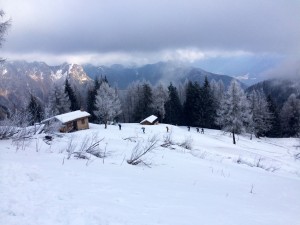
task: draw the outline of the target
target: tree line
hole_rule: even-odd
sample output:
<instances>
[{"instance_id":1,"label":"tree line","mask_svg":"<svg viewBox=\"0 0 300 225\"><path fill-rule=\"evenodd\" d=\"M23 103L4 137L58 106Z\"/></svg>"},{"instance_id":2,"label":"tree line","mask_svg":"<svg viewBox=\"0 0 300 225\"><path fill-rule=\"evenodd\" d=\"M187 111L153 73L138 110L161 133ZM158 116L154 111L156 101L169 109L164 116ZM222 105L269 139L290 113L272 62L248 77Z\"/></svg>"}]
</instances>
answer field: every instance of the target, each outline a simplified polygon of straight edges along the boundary
<instances>
[{"instance_id":1,"label":"tree line","mask_svg":"<svg viewBox=\"0 0 300 225\"><path fill-rule=\"evenodd\" d=\"M234 144L235 142L235 135L243 132L247 132L259 138L263 136L272 137L285 137L298 136L300 129L300 101L295 94L291 94L284 104L282 108L278 108L274 100L269 96L265 96L262 91L253 90L247 94L236 81L232 81L227 90L221 80L217 82L213 79L210 83L206 77L203 85L197 82L187 81L176 86L171 83L166 87L161 84L154 86L147 81L136 81L131 83L126 90L119 90L109 85L108 79L104 78L96 78L92 87L87 93L85 110L91 114L90 122L97 123L104 123L106 129L108 121L129 122L127 123L138 122L153 114L158 116L160 122L176 125L206 128L221 129L232 134ZM32 94L31 95L25 110L28 114L27 119L29 124L33 124L42 120L42 119L80 109L81 107L74 89L67 78L63 86L53 85L50 93L48 102L44 104Z\"/></svg>"}]
</instances>

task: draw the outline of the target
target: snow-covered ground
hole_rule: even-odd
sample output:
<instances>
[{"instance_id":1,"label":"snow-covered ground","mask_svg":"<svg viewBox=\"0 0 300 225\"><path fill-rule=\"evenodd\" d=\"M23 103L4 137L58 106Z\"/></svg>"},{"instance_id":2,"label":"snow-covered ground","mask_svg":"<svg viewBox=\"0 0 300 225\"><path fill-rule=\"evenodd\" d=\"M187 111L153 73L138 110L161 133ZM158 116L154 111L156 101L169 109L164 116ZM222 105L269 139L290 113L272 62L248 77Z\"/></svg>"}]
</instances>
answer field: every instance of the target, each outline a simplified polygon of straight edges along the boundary
<instances>
[{"instance_id":1,"label":"snow-covered ground","mask_svg":"<svg viewBox=\"0 0 300 225\"><path fill-rule=\"evenodd\" d=\"M189 133L186 127L178 127L162 124L154 126L147 126L144 135L139 124L122 124L121 132L117 126L111 125L105 130L103 125L90 124L92 129L55 136L50 145L42 141L45 134L35 135L31 141L12 145L12 140L0 140L0 224L7 225L148 225L279 225L300 225L300 160L295 160L294 155L300 151L298 139L256 139L250 140L248 136L238 136L237 145L233 145L231 136L215 130L205 130L205 134L199 134L193 127ZM96 133L101 140L100 147L108 155L105 159L93 157L89 160L69 158L66 150L72 140L75 150L80 148L82 142ZM144 159L151 166L139 165L135 166L127 164L134 146L139 142L146 146L148 138L154 136L160 140L156 149L146 155ZM171 132L170 138L174 144L168 148L159 147ZM187 140L193 144L191 150L177 146ZM166 125L171 129L166 133Z\"/></svg>"}]
</instances>

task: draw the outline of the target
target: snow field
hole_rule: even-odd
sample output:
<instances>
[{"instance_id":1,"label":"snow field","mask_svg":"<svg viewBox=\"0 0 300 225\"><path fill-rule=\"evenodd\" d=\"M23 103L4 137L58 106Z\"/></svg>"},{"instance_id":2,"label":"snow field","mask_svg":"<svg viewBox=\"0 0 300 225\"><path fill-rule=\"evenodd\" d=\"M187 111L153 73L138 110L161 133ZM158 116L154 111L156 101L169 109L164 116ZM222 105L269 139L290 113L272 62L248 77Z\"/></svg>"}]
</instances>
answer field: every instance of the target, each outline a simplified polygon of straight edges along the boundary
<instances>
[{"instance_id":1,"label":"snow field","mask_svg":"<svg viewBox=\"0 0 300 225\"><path fill-rule=\"evenodd\" d=\"M293 158L294 153L298 151L295 146L300 143L295 139L271 139L251 140L246 136L239 136L236 146L232 144L231 136L215 130L205 130L205 134L197 133L193 127L189 133L185 127L177 127L168 125L146 126L146 134L142 133L141 126L137 124L123 124L120 132L117 126L109 125L106 130L100 125L91 124L91 129L54 137L52 144L48 145L41 140L44 135L38 135L23 149L16 150L10 140L0 141L0 224L11 225L51 225L55 224L62 225L155 225L196 225L200 224L245 225L298 225L300 220L300 163ZM192 139L192 150L183 149L174 144L171 149L159 147L146 155L147 161L151 162L151 168L144 166L133 166L126 163L136 142L123 139L130 137L145 141L154 134L162 141L166 134L166 126L170 126L172 142L179 143L187 139ZM106 148L108 157L104 159L94 158L88 161L81 159L67 159L66 147L71 138L78 147L86 135L90 136L98 132L98 138L105 138L100 144L101 149ZM260 158L264 158L261 162L265 167L276 166L277 170L271 172L251 165ZM238 158L250 163L237 163Z\"/></svg>"}]
</instances>

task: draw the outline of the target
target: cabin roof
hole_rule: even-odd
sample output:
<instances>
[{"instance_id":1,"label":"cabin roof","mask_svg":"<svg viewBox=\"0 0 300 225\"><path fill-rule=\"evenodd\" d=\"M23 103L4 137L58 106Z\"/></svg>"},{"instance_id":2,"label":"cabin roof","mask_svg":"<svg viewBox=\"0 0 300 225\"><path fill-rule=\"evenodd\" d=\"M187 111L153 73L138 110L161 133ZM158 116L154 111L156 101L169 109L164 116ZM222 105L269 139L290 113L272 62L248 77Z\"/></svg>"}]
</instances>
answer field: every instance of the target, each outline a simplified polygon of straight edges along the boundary
<instances>
[{"instance_id":1,"label":"cabin roof","mask_svg":"<svg viewBox=\"0 0 300 225\"><path fill-rule=\"evenodd\" d=\"M141 121L140 123L143 123L147 121L150 123L156 122L154 121L158 119L158 117L154 115L152 115L148 117Z\"/></svg>"},{"instance_id":2,"label":"cabin roof","mask_svg":"<svg viewBox=\"0 0 300 225\"><path fill-rule=\"evenodd\" d=\"M63 123L71 122L72 121L86 117L89 117L90 115L89 113L85 111L78 110L76 111L70 112L58 115L55 116L44 120L41 123L46 122L54 118L58 120Z\"/></svg>"}]
</instances>

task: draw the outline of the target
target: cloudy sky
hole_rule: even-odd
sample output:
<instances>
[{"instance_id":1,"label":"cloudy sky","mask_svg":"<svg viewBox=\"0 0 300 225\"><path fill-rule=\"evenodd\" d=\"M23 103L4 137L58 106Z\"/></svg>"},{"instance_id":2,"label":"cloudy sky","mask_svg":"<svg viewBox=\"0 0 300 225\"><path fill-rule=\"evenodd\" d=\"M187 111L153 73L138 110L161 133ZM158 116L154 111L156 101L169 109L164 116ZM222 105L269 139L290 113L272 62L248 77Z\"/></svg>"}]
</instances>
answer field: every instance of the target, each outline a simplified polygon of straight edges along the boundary
<instances>
[{"instance_id":1,"label":"cloudy sky","mask_svg":"<svg viewBox=\"0 0 300 225\"><path fill-rule=\"evenodd\" d=\"M153 63L159 61L176 60L201 66L213 72L240 74L257 73L264 71L274 71L277 67L291 65L297 73L300 56L300 0L294 0L129 0L1 0L0 6L5 12L7 17L12 18L12 25L1 50L1 55L11 60L19 59L44 61L52 65L64 62L81 63L106 64L118 63L125 64L140 64Z\"/></svg>"}]
</instances>

